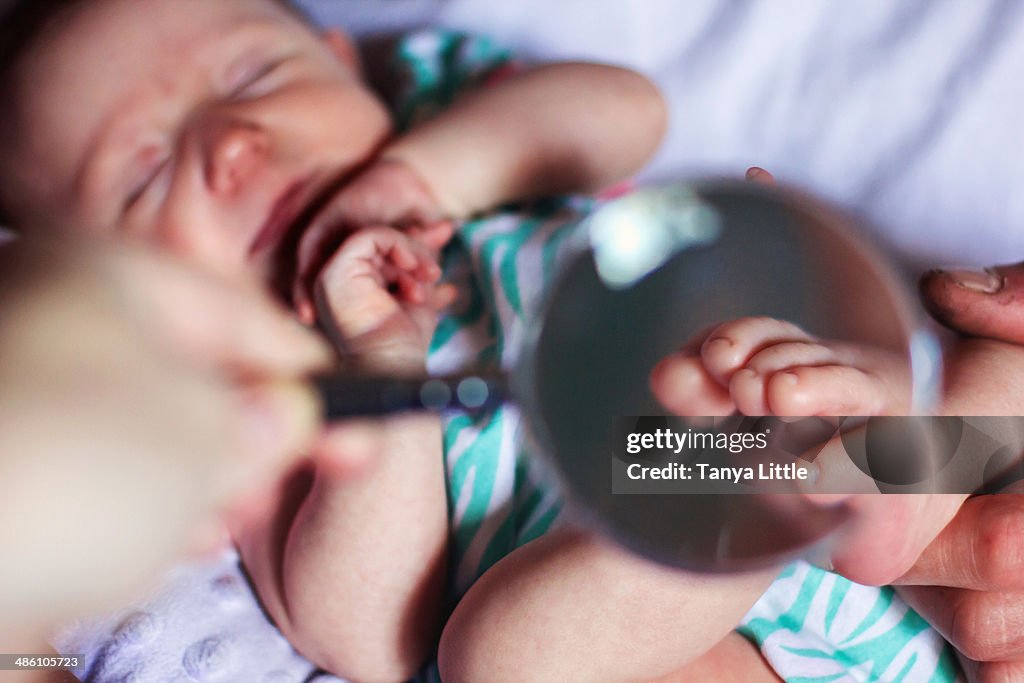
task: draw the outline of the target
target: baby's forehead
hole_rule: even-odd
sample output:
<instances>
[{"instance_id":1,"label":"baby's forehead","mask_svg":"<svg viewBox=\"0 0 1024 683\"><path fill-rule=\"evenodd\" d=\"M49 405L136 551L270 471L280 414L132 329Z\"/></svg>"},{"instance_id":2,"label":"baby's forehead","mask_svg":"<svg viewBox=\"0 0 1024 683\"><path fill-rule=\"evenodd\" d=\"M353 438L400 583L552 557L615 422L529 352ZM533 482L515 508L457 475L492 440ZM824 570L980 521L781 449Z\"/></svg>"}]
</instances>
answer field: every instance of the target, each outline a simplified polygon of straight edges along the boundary
<instances>
[{"instance_id":1,"label":"baby's forehead","mask_svg":"<svg viewBox=\"0 0 1024 683\"><path fill-rule=\"evenodd\" d=\"M228 35L245 26L260 25L266 34L294 28L295 19L272 0L80 0L39 37L18 69L35 87L52 83L65 89L77 82L87 81L85 85L100 86L125 76L140 76L155 68L170 72L193 66L209 66L211 61L223 56L224 51L218 49Z\"/></svg>"},{"instance_id":2,"label":"baby's forehead","mask_svg":"<svg viewBox=\"0 0 1024 683\"><path fill-rule=\"evenodd\" d=\"M173 117L176 102L182 102L244 49L246 35L268 41L295 35L298 22L274 0L80 0L43 33L18 64L12 96L12 126L18 130L11 150L14 164L32 163L33 168L20 171L20 177L37 180L37 190L51 195L49 201L67 201L66 195L81 189L73 185L81 180L83 165L109 144L129 144L134 123L159 124L160 116Z\"/></svg>"}]
</instances>

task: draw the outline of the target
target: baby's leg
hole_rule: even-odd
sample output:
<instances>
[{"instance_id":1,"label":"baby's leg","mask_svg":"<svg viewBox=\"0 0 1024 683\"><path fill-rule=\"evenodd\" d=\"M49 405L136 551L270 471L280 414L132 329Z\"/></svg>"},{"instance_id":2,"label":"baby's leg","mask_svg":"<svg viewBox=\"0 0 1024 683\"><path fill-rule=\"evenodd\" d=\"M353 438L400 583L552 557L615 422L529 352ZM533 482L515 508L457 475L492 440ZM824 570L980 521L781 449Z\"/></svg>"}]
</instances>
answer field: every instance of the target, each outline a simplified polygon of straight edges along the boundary
<instances>
[{"instance_id":1,"label":"baby's leg","mask_svg":"<svg viewBox=\"0 0 1024 683\"><path fill-rule=\"evenodd\" d=\"M767 317L751 317L738 319L718 326L660 363L652 374L652 387L666 408L683 415L725 415L737 410L746 415L810 416L815 415L871 415L906 414L910 401L909 365L899 353L878 348L815 338L791 323Z\"/></svg>"},{"instance_id":2,"label":"baby's leg","mask_svg":"<svg viewBox=\"0 0 1024 683\"><path fill-rule=\"evenodd\" d=\"M782 679L778 676L761 654L757 646L738 633L732 632L696 661L680 670L657 680L653 683L702 683L706 681L717 683L782 683Z\"/></svg>"},{"instance_id":3,"label":"baby's leg","mask_svg":"<svg viewBox=\"0 0 1024 683\"><path fill-rule=\"evenodd\" d=\"M438 661L442 677L447 683L462 681L640 681L660 679L698 660L730 633L776 575L778 569L746 574L722 576L692 574L652 564L590 534L563 528L516 550L489 570L470 590L457 607L442 634Z\"/></svg>"}]
</instances>

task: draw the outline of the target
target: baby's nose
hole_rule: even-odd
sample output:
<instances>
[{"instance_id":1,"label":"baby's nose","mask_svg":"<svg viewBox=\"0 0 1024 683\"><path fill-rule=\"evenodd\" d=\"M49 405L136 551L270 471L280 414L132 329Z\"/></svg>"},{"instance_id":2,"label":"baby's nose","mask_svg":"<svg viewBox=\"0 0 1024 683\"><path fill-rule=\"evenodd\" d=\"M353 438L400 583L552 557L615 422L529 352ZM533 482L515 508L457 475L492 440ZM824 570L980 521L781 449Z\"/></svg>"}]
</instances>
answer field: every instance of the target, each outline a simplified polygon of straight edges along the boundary
<instances>
[{"instance_id":1,"label":"baby's nose","mask_svg":"<svg viewBox=\"0 0 1024 683\"><path fill-rule=\"evenodd\" d=\"M231 122L221 126L210 139L206 167L206 182L213 193L220 196L227 196L233 194L243 187L265 161L269 148L269 140L265 131L256 125L240 122Z\"/></svg>"}]
</instances>

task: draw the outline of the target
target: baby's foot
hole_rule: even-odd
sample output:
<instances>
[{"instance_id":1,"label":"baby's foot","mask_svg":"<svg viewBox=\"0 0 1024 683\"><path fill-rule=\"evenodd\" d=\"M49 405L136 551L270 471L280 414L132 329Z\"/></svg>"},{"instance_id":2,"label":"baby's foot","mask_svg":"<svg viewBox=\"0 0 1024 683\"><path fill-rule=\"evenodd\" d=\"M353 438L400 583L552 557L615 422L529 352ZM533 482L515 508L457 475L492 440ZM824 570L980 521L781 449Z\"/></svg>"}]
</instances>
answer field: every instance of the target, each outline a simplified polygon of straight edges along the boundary
<instances>
[{"instance_id":1,"label":"baby's foot","mask_svg":"<svg viewBox=\"0 0 1024 683\"><path fill-rule=\"evenodd\" d=\"M748 415L811 416L906 414L910 401L910 377L908 364L900 354L878 348L815 338L791 323L767 317L750 317L725 323L696 338L679 352L663 360L652 373L652 389L665 407L681 415L728 415L735 411Z\"/></svg>"}]
</instances>

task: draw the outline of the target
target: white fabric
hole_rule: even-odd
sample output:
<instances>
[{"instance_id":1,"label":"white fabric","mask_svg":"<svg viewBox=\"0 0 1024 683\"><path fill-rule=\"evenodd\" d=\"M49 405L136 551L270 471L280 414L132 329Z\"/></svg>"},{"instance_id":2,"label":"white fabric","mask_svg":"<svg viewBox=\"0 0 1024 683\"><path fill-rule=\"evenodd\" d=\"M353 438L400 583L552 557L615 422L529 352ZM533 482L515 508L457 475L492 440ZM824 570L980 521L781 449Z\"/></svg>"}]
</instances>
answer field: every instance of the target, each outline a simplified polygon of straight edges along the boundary
<instances>
[{"instance_id":1,"label":"white fabric","mask_svg":"<svg viewBox=\"0 0 1024 683\"><path fill-rule=\"evenodd\" d=\"M102 619L68 625L52 639L59 652L84 654L84 662L73 672L86 683L187 683L191 681L221 681L225 683L340 683L340 679L326 674L314 675L315 668L295 651L264 615L239 567L237 553L231 550L208 559L183 565L168 573L160 587L153 591L150 598Z\"/></svg>"},{"instance_id":2,"label":"white fabric","mask_svg":"<svg viewBox=\"0 0 1024 683\"><path fill-rule=\"evenodd\" d=\"M316 17L364 33L434 21L455 28L488 33L524 55L555 59L578 58L620 62L648 74L661 85L671 106L671 127L664 146L643 177L661 179L698 174L740 174L750 165L764 166L780 177L861 211L875 223L884 241L918 264L978 264L1024 260L1024 193L1018 189L1024 174L1024 91L1017 85L1024 68L1024 4L1013 0L863 0L855 3L796 0L456 0L428 2L424 0L304 0Z\"/></svg>"}]
</instances>

